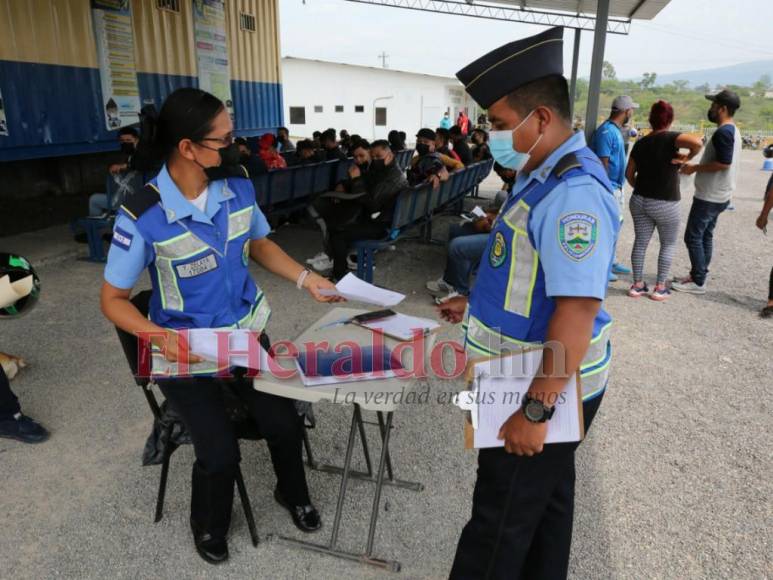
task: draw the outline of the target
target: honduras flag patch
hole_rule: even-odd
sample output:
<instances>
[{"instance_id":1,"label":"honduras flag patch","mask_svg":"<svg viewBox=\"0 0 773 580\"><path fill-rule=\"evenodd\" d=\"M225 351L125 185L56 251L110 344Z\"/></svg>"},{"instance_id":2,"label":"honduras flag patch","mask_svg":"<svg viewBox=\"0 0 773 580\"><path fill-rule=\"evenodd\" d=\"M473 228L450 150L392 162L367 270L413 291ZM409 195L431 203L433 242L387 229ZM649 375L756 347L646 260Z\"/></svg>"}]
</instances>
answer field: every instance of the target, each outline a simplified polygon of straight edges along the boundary
<instances>
[{"instance_id":1,"label":"honduras flag patch","mask_svg":"<svg viewBox=\"0 0 773 580\"><path fill-rule=\"evenodd\" d=\"M125 251L129 251L133 239L133 235L119 227L115 227L113 233L112 244Z\"/></svg>"},{"instance_id":2,"label":"honduras flag patch","mask_svg":"<svg viewBox=\"0 0 773 580\"><path fill-rule=\"evenodd\" d=\"M594 215L583 212L576 212L563 215L559 221L559 240L562 251L569 257L576 261L581 261L591 254L596 247L598 232L598 219Z\"/></svg>"}]
</instances>

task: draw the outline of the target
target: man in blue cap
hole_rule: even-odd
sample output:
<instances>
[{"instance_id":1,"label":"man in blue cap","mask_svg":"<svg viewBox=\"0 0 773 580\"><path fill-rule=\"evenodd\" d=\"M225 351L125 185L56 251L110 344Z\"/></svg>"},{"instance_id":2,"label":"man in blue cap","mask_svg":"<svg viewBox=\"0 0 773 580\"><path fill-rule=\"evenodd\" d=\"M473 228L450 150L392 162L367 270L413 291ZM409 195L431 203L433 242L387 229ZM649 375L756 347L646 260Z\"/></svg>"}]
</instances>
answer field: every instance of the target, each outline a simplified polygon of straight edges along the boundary
<instances>
[{"instance_id":1,"label":"man in blue cap","mask_svg":"<svg viewBox=\"0 0 773 580\"><path fill-rule=\"evenodd\" d=\"M547 579L566 578L571 542L575 472L574 453L578 443L544 444L555 402L573 372L580 371L586 432L599 406L607 383L611 353L609 342L611 318L602 308L619 228L619 211L604 166L587 147L582 133L572 131L567 80L563 76L563 28L555 28L533 37L510 43L487 54L457 73L469 94L487 111L492 127L490 145L493 156L501 165L518 171L517 179L495 222L470 296L451 299L438 307L441 316L452 322L464 321L465 346L470 356L497 356L530 345L550 344L543 357L543 372L533 380L521 405L499 429L503 447L480 449L471 516L460 538L450 578Z\"/></svg>"}]
</instances>

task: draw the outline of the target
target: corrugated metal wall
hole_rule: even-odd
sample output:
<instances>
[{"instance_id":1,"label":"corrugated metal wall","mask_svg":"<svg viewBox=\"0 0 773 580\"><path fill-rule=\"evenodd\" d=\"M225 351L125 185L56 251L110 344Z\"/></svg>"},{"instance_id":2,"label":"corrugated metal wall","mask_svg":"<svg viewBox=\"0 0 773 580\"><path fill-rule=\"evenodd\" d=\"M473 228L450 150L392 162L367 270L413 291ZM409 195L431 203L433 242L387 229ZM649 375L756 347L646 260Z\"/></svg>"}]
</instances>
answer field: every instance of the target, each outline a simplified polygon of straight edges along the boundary
<instances>
[{"instance_id":1,"label":"corrugated metal wall","mask_svg":"<svg viewBox=\"0 0 773 580\"><path fill-rule=\"evenodd\" d=\"M226 2L227 14L229 50L229 60L232 82L232 94L235 105L235 124L242 134L245 128L260 126L278 126L282 124L282 94L280 82L279 26L278 21L278 0L231 0ZM256 16L256 32L251 32L240 29L240 12Z\"/></svg>"},{"instance_id":2,"label":"corrugated metal wall","mask_svg":"<svg viewBox=\"0 0 773 580\"><path fill-rule=\"evenodd\" d=\"M115 147L115 132L106 131L103 117L99 73L89 0L0 0L0 90L5 104L9 136L0 136L0 161L6 160L104 151ZM282 93L279 74L278 0L227 0L227 32L236 128L241 135L273 129L282 124ZM193 34L193 0L180 0L181 11L177 13L157 9L155 0L132 0L136 63L141 99L159 106L168 93L182 86L197 86L197 65ZM254 15L258 24L255 32L240 30L240 11Z\"/></svg>"}]
</instances>

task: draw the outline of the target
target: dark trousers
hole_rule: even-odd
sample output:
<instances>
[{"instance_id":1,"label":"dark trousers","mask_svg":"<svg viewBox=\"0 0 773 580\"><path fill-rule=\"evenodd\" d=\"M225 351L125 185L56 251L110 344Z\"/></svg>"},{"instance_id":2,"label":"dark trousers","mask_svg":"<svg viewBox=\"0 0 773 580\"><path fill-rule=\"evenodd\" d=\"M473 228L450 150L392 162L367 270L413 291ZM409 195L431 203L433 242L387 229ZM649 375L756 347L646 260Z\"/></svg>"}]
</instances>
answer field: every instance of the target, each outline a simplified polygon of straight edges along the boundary
<instances>
[{"instance_id":1,"label":"dark trousers","mask_svg":"<svg viewBox=\"0 0 773 580\"><path fill-rule=\"evenodd\" d=\"M232 421L227 412L224 402L224 389L228 387L243 404L257 426L260 434L267 441L280 493L289 504L305 505L310 503L302 458L302 424L292 400L256 391L250 379L244 378L225 383L210 377L158 380L161 389L168 401L179 414L191 434L196 460L193 468L191 510L191 521L198 529L206 531L216 537L225 537L230 524L236 468L240 460L239 446Z\"/></svg>"},{"instance_id":2,"label":"dark trousers","mask_svg":"<svg viewBox=\"0 0 773 580\"><path fill-rule=\"evenodd\" d=\"M572 533L575 477L574 455L579 443L547 444L541 454L531 457L521 457L508 453L502 448L483 449L479 453L477 479L473 495L472 517L462 531L450 577L454 580L487 579L516 580L520 579L559 580L567 576ZM586 434L601 402L603 394L583 404Z\"/></svg>"},{"instance_id":3,"label":"dark trousers","mask_svg":"<svg viewBox=\"0 0 773 580\"><path fill-rule=\"evenodd\" d=\"M13 418L21 409L17 398L11 389L9 381L1 365L0 368L0 420L9 419Z\"/></svg>"},{"instance_id":4,"label":"dark trousers","mask_svg":"<svg viewBox=\"0 0 773 580\"><path fill-rule=\"evenodd\" d=\"M386 235L388 227L382 223L366 221L362 221L336 229L331 229L329 233L329 242L333 263L333 276L338 279L344 276L347 272L347 256L349 248L353 242L358 240L373 239L379 239Z\"/></svg>"},{"instance_id":5,"label":"dark trousers","mask_svg":"<svg viewBox=\"0 0 773 580\"><path fill-rule=\"evenodd\" d=\"M705 282L713 251L713 233L719 216L728 206L730 202L718 203L710 202L694 198L689 215L685 231L684 240L687 247L691 264L690 276L695 283L702 286Z\"/></svg>"}]
</instances>

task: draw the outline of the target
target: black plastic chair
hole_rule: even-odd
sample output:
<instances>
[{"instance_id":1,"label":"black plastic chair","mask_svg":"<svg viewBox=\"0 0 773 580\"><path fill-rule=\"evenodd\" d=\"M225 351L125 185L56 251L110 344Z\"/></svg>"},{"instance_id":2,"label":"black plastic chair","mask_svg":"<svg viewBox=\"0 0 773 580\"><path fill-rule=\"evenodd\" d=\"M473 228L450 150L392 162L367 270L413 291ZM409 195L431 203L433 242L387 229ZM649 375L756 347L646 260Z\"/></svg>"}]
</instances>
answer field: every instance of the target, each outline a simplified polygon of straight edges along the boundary
<instances>
[{"instance_id":1,"label":"black plastic chair","mask_svg":"<svg viewBox=\"0 0 773 580\"><path fill-rule=\"evenodd\" d=\"M119 339L136 384L141 387L155 420L162 424L165 417L152 389L152 380L147 376L141 376L140 369L149 369L151 353L148 343L116 327ZM163 451L162 466L155 511L155 523L159 522L162 518L171 455L178 447L170 440L176 424L180 429L185 427L179 419L171 420L167 414L167 423L162 431L161 438ZM259 539L249 497L247 493L242 473L239 465L237 465L236 476L236 483L253 545L258 546ZM257 427L249 420L235 421L237 437L241 439L257 440L261 438L258 434ZM151 290L145 290L132 297L131 301L144 316L148 315Z\"/></svg>"}]
</instances>

